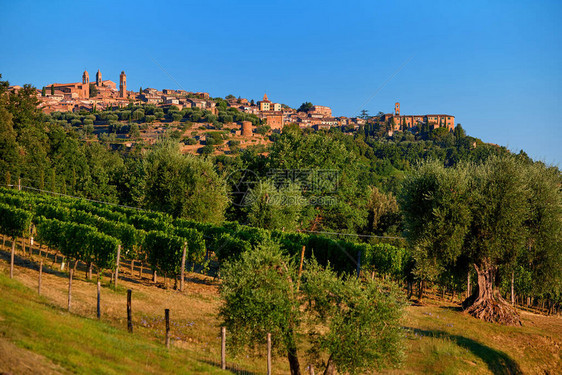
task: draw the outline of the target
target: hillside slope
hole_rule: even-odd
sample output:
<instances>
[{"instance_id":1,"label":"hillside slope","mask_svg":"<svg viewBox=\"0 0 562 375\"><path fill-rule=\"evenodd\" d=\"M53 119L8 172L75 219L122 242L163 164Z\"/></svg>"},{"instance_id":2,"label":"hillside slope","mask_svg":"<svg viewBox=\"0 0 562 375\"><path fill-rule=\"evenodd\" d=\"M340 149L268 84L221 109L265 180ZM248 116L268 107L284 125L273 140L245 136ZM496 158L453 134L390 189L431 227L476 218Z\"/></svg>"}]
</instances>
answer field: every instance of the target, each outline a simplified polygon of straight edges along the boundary
<instances>
[{"instance_id":1,"label":"hillside slope","mask_svg":"<svg viewBox=\"0 0 562 375\"><path fill-rule=\"evenodd\" d=\"M68 279L58 264L51 268L51 261L46 262L42 285L43 295L38 297L36 263L18 257L13 281L8 278L7 251L0 251L0 372L26 373L224 373L217 365L220 355L219 329L216 314L220 302L216 280L192 273L185 292L162 288L163 284L154 285L148 278L148 272L141 281L138 277L138 268L131 275L128 265L124 265L119 288L115 291L107 287L104 277L102 292L102 321L95 319L96 284L84 279L83 269L79 270L73 283L72 314L66 311ZM549 374L562 373L561 349L562 343L562 318L548 317L522 312L523 327L507 327L481 322L460 312L457 304L430 298L421 306L408 306L404 322L406 341L405 364L399 369L384 371L391 374L429 373L500 374ZM228 352L228 361L232 372L253 373L265 373L264 357L247 357L245 353L233 359ZM171 309L172 331L172 347L167 351L163 344L163 315L165 307ZM126 289L133 289L133 314L134 334L126 332ZM286 359L282 357L274 357L274 373L287 373Z\"/></svg>"}]
</instances>

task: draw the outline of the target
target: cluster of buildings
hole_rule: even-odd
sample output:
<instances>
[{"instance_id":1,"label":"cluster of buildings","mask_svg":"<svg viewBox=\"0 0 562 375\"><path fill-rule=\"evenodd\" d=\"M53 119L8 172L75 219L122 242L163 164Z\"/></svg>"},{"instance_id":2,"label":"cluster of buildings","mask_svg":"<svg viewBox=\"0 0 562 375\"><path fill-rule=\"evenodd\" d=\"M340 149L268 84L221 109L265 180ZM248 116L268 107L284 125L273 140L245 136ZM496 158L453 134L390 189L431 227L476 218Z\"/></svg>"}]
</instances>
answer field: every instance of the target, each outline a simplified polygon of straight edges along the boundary
<instances>
[{"instance_id":1,"label":"cluster of buildings","mask_svg":"<svg viewBox=\"0 0 562 375\"><path fill-rule=\"evenodd\" d=\"M110 80L103 80L100 69L96 74L95 81L90 81L89 73L85 70L82 75L82 81L73 83L53 83L36 92L40 101L40 107L44 112L48 113L56 111L75 111L83 109L88 110L92 110L96 105L100 108L110 105L115 105L120 106L128 104L132 96L131 92L127 91L127 80L125 72L123 70L119 77L119 89L116 83Z\"/></svg>"},{"instance_id":2,"label":"cluster of buildings","mask_svg":"<svg viewBox=\"0 0 562 375\"><path fill-rule=\"evenodd\" d=\"M103 80L101 71L97 70L95 81L90 82L88 71L83 72L81 82L71 83L53 83L37 91L41 109L47 113L58 111L77 111L84 110L91 111L95 108L101 110L109 107L122 107L130 103L139 104L145 103L160 106L166 106L175 105L178 109L189 108L198 108L209 111L214 114L218 114L217 104L208 93L166 89L161 91L153 88L136 91L127 91L127 77L123 70L119 77L119 87L112 80ZM445 127L449 130L453 130L455 125L455 116L440 114L414 115L400 115L400 103L396 103L394 113L382 114L369 118L334 116L330 107L318 105L313 105L305 111L299 111L282 104L270 101L265 94L263 99L255 103L244 98L236 98L229 96L226 100L228 106L243 112L256 115L270 126L274 130L281 130L285 124L296 124L302 128L322 129L343 126L356 128L367 123L373 123L384 124L389 133L420 127L425 124L431 128Z\"/></svg>"},{"instance_id":3,"label":"cluster of buildings","mask_svg":"<svg viewBox=\"0 0 562 375\"><path fill-rule=\"evenodd\" d=\"M254 114L264 121L274 130L281 130L285 124L296 124L303 128L311 127L316 129L327 128L335 126L342 126L353 125L357 127L365 123L365 120L360 118L333 117L331 108L326 106L315 105L306 111L299 111L284 105L270 101L265 93L263 99L254 104L246 99L231 99L227 100L229 106L246 113Z\"/></svg>"},{"instance_id":4,"label":"cluster of buildings","mask_svg":"<svg viewBox=\"0 0 562 375\"><path fill-rule=\"evenodd\" d=\"M402 131L414 128L420 128L424 125L427 125L431 129L442 127L448 128L446 130L452 131L455 126L455 117L451 115L443 114L410 115L400 115L400 102L395 102L395 110L393 114L382 114L376 117L375 116L376 121L388 124L390 128L389 131L391 133L395 131Z\"/></svg>"}]
</instances>

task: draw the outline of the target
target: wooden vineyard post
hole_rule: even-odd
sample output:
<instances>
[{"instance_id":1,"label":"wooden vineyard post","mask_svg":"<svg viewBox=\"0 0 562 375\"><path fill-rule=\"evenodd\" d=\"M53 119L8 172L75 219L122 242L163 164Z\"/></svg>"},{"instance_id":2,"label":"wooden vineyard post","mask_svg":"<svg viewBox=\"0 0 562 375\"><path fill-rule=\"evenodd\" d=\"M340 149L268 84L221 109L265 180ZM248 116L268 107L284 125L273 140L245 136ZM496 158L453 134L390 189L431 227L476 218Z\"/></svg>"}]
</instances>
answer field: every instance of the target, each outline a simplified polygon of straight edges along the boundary
<instances>
[{"instance_id":1,"label":"wooden vineyard post","mask_svg":"<svg viewBox=\"0 0 562 375\"><path fill-rule=\"evenodd\" d=\"M132 276L134 272L134 270L135 260L133 259L131 259L130 264L130 270Z\"/></svg>"},{"instance_id":2,"label":"wooden vineyard post","mask_svg":"<svg viewBox=\"0 0 562 375\"><path fill-rule=\"evenodd\" d=\"M157 274L156 270L153 270L152 282L155 283L157 282Z\"/></svg>"},{"instance_id":3,"label":"wooden vineyard post","mask_svg":"<svg viewBox=\"0 0 562 375\"><path fill-rule=\"evenodd\" d=\"M42 277L43 260L40 261L39 270L38 287L38 295L41 295Z\"/></svg>"},{"instance_id":4,"label":"wooden vineyard post","mask_svg":"<svg viewBox=\"0 0 562 375\"><path fill-rule=\"evenodd\" d=\"M272 371L272 367L271 348L271 333L267 333L267 375L271 375Z\"/></svg>"},{"instance_id":5,"label":"wooden vineyard post","mask_svg":"<svg viewBox=\"0 0 562 375\"><path fill-rule=\"evenodd\" d=\"M117 254L116 265L114 282L114 286L117 287L118 282L119 268L120 259L121 249L121 245L118 245Z\"/></svg>"},{"instance_id":6,"label":"wooden vineyard post","mask_svg":"<svg viewBox=\"0 0 562 375\"><path fill-rule=\"evenodd\" d=\"M224 327L221 327L221 369L225 370L226 368L226 327L222 326Z\"/></svg>"},{"instance_id":7,"label":"wooden vineyard post","mask_svg":"<svg viewBox=\"0 0 562 375\"><path fill-rule=\"evenodd\" d=\"M23 236L21 239L22 254L24 255L26 254L25 239Z\"/></svg>"},{"instance_id":8,"label":"wooden vineyard post","mask_svg":"<svg viewBox=\"0 0 562 375\"><path fill-rule=\"evenodd\" d=\"M139 272L139 277L142 281L143 275L143 262L141 259L140 263Z\"/></svg>"},{"instance_id":9,"label":"wooden vineyard post","mask_svg":"<svg viewBox=\"0 0 562 375\"><path fill-rule=\"evenodd\" d=\"M68 296L68 310L70 313L71 305L71 297L72 281L73 273L74 271L72 267L69 267L69 277Z\"/></svg>"},{"instance_id":10,"label":"wooden vineyard post","mask_svg":"<svg viewBox=\"0 0 562 375\"><path fill-rule=\"evenodd\" d=\"M301 252L300 262L298 275L297 284L296 290L298 291L300 287L300 282L302 271L303 264L305 251L305 246L303 245Z\"/></svg>"},{"instance_id":11,"label":"wooden vineyard post","mask_svg":"<svg viewBox=\"0 0 562 375\"><path fill-rule=\"evenodd\" d=\"M10 278L13 279L14 260L15 256L15 239L13 239L12 242L11 254L10 269Z\"/></svg>"},{"instance_id":12,"label":"wooden vineyard post","mask_svg":"<svg viewBox=\"0 0 562 375\"><path fill-rule=\"evenodd\" d=\"M133 332L132 317L132 308L131 303L132 291L133 290L129 289L127 291L127 322L128 330L131 334Z\"/></svg>"},{"instance_id":13,"label":"wooden vineyard post","mask_svg":"<svg viewBox=\"0 0 562 375\"><path fill-rule=\"evenodd\" d=\"M187 243L184 243L183 251L182 256L181 266L180 291L182 291L183 293L184 287L184 278L185 266L187 247Z\"/></svg>"},{"instance_id":14,"label":"wooden vineyard post","mask_svg":"<svg viewBox=\"0 0 562 375\"><path fill-rule=\"evenodd\" d=\"M166 348L169 348L170 344L170 324L169 309L165 309L165 342Z\"/></svg>"},{"instance_id":15,"label":"wooden vineyard post","mask_svg":"<svg viewBox=\"0 0 562 375\"><path fill-rule=\"evenodd\" d=\"M101 284L98 276L97 285L97 319L100 319L101 317Z\"/></svg>"}]
</instances>

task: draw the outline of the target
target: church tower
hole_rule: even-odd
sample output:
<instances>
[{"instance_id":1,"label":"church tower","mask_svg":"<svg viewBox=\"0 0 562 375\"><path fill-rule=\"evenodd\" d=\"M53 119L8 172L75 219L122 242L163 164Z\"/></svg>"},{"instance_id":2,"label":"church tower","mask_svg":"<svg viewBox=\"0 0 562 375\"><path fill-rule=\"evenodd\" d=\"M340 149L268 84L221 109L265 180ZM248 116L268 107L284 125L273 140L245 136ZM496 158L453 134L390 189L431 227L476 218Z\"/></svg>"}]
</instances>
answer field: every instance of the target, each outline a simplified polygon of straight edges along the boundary
<instances>
[{"instance_id":1,"label":"church tower","mask_svg":"<svg viewBox=\"0 0 562 375\"><path fill-rule=\"evenodd\" d=\"M120 82L119 97L124 98L127 96L126 83L126 75L123 70L120 75Z\"/></svg>"},{"instance_id":2,"label":"church tower","mask_svg":"<svg viewBox=\"0 0 562 375\"><path fill-rule=\"evenodd\" d=\"M99 87L103 86L102 85L102 75L99 69L98 68L98 72L96 74L96 85Z\"/></svg>"},{"instance_id":3,"label":"church tower","mask_svg":"<svg viewBox=\"0 0 562 375\"><path fill-rule=\"evenodd\" d=\"M89 85L89 75L87 71L85 70L83 73L82 79L82 83L87 85L88 83Z\"/></svg>"},{"instance_id":4,"label":"church tower","mask_svg":"<svg viewBox=\"0 0 562 375\"><path fill-rule=\"evenodd\" d=\"M397 102L395 104L395 114L396 116L400 116L400 104L401 103Z\"/></svg>"}]
</instances>

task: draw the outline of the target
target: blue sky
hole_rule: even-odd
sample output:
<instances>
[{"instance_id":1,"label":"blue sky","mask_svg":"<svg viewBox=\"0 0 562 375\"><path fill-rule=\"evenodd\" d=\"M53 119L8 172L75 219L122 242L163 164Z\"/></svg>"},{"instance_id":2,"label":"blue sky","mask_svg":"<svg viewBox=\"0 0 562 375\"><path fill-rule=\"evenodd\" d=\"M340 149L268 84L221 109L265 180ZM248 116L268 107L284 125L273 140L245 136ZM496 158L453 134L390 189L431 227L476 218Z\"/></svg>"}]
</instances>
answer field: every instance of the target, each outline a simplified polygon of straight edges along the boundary
<instances>
[{"instance_id":1,"label":"blue sky","mask_svg":"<svg viewBox=\"0 0 562 375\"><path fill-rule=\"evenodd\" d=\"M117 82L121 69L127 73L128 87L182 88L191 91L207 91L213 96L235 95L258 100L266 92L271 100L297 107L304 101L331 106L335 115L355 116L363 107L374 114L379 111L392 112L395 101L400 101L403 114L444 113L454 115L469 134L516 151L523 149L533 158L556 164L562 163L562 2L558 1L345 1L170 1L164 2L122 1L64 1L38 2L2 0L0 73L13 84L30 83L38 87L54 82L77 82L86 67L92 78L99 67L104 77Z\"/></svg>"}]
</instances>

